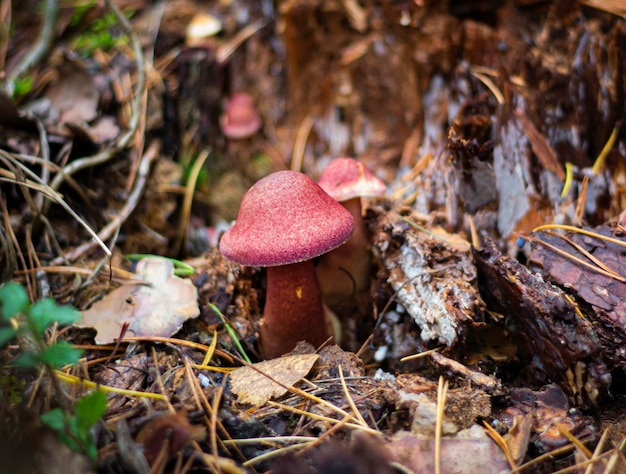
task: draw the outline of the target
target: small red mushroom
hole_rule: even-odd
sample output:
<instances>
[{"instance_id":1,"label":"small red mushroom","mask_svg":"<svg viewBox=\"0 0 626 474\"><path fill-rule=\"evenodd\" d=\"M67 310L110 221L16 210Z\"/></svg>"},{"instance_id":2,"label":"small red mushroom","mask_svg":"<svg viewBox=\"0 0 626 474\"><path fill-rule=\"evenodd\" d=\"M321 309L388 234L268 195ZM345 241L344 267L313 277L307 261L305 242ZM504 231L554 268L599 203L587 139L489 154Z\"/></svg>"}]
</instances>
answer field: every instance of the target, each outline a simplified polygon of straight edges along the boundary
<instances>
[{"instance_id":1,"label":"small red mushroom","mask_svg":"<svg viewBox=\"0 0 626 474\"><path fill-rule=\"evenodd\" d=\"M355 230L352 236L343 246L324 255L320 260L317 267L317 271L324 300L327 305L335 311L340 305L359 293L367 290L369 286L371 261L371 254L366 226L362 216L362 205L361 198L381 195L385 193L386 187L385 183L374 175L364 164L352 158L341 157L334 160L328 165L319 178L318 183L328 194L343 205L352 215L355 222Z\"/></svg>"},{"instance_id":2,"label":"small red mushroom","mask_svg":"<svg viewBox=\"0 0 626 474\"><path fill-rule=\"evenodd\" d=\"M325 314L313 259L343 244L353 232L354 222L350 213L327 194L309 176L293 171L279 171L265 177L250 188L243 198L235 224L222 236L219 247L225 258L243 265L267 267L267 289L264 315L260 328L262 350L265 358L274 358L292 350L298 341L305 340L318 347L331 336L330 326Z\"/></svg>"},{"instance_id":3,"label":"small red mushroom","mask_svg":"<svg viewBox=\"0 0 626 474\"><path fill-rule=\"evenodd\" d=\"M220 117L220 127L225 136L231 139L238 139L247 138L257 133L261 126L261 120L256 110L252 97L246 93L237 93L232 96L227 105L226 110Z\"/></svg>"}]
</instances>

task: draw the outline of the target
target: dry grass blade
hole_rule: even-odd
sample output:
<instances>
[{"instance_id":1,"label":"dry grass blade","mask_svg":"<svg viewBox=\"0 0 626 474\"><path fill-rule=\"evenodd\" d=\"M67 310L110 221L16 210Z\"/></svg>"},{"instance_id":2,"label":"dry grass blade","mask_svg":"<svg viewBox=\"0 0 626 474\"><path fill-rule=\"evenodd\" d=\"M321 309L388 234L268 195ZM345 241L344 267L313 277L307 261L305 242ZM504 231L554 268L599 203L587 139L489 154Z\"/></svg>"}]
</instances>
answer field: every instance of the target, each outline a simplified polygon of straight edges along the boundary
<instances>
[{"instance_id":1,"label":"dry grass blade","mask_svg":"<svg viewBox=\"0 0 626 474\"><path fill-rule=\"evenodd\" d=\"M247 445L266 444L271 447L276 447L278 443L298 443L313 442L317 440L317 437L300 436L277 436L273 437L244 438L224 440L224 444L229 445Z\"/></svg>"},{"instance_id":2,"label":"dry grass blade","mask_svg":"<svg viewBox=\"0 0 626 474\"><path fill-rule=\"evenodd\" d=\"M483 425L487 431L488 434L500 448L506 456L508 462L512 469L516 469L516 463L513 457L508 445L502 436L487 422L483 420Z\"/></svg>"},{"instance_id":3,"label":"dry grass blade","mask_svg":"<svg viewBox=\"0 0 626 474\"><path fill-rule=\"evenodd\" d=\"M446 399L448 387L448 381L444 380L443 376L440 376L437 391L437 413L435 431L435 451L434 455L435 459L435 474L441 474L441 444L443 420Z\"/></svg>"},{"instance_id":4,"label":"dry grass blade","mask_svg":"<svg viewBox=\"0 0 626 474\"><path fill-rule=\"evenodd\" d=\"M362 416L355 404L350 394L344 378L343 371L341 365L339 365L338 368L339 375L341 382L342 387L344 391L347 401L349 405L357 419L364 427L368 427L368 425Z\"/></svg>"},{"instance_id":5,"label":"dry grass blade","mask_svg":"<svg viewBox=\"0 0 626 474\"><path fill-rule=\"evenodd\" d=\"M500 73L495 69L489 67L477 65L470 66L470 71L473 73L479 73L485 76L498 77ZM514 75L515 76L509 76L508 79L510 82L512 84L519 87L526 87L526 83L522 77Z\"/></svg>"},{"instance_id":6,"label":"dry grass blade","mask_svg":"<svg viewBox=\"0 0 626 474\"><path fill-rule=\"evenodd\" d=\"M154 336L152 337L142 337L126 336L119 342L154 342L177 345L183 346L198 350L205 352L209 350L209 346L191 341L180 339ZM233 357L229 354L216 348L215 354L226 359L230 363L234 363Z\"/></svg>"},{"instance_id":7,"label":"dry grass blade","mask_svg":"<svg viewBox=\"0 0 626 474\"><path fill-rule=\"evenodd\" d=\"M311 443L305 442L303 443L299 443L289 446L280 448L263 454L248 460L241 464L245 467L250 467L255 464L271 459L275 457L280 456L292 451L298 450L307 446Z\"/></svg>"},{"instance_id":8,"label":"dry grass blade","mask_svg":"<svg viewBox=\"0 0 626 474\"><path fill-rule=\"evenodd\" d=\"M580 0L580 3L584 4L590 7L598 9L626 19L626 0Z\"/></svg>"},{"instance_id":9,"label":"dry grass blade","mask_svg":"<svg viewBox=\"0 0 626 474\"><path fill-rule=\"evenodd\" d=\"M154 368L155 384L157 385L160 392L165 397L167 408L170 413L175 414L176 412L172 404L169 400L165 394L166 392L160 370L158 370L159 365L158 361L158 357L155 348L151 346L151 352L153 363Z\"/></svg>"},{"instance_id":10,"label":"dry grass blade","mask_svg":"<svg viewBox=\"0 0 626 474\"><path fill-rule=\"evenodd\" d=\"M236 34L226 43L219 47L216 52L216 60L221 63L225 62L234 52L238 47L262 28L266 25L265 21L261 20L257 20L249 24Z\"/></svg>"},{"instance_id":11,"label":"dry grass blade","mask_svg":"<svg viewBox=\"0 0 626 474\"><path fill-rule=\"evenodd\" d=\"M619 472L617 464L621 462L622 467L626 465L626 459L624 456L623 451L626 446L626 438L624 438L617 449L613 450L613 454L610 459L604 472L606 474L611 474L615 472Z\"/></svg>"},{"instance_id":12,"label":"dry grass blade","mask_svg":"<svg viewBox=\"0 0 626 474\"><path fill-rule=\"evenodd\" d=\"M382 435L379 431L357 424L344 421L347 419L352 419L354 415L346 414L342 420L339 420L321 415L316 414L280 403L279 402L269 401L268 404L275 407L314 419L320 421L327 422L334 425L340 423L347 427L377 435Z\"/></svg>"},{"instance_id":13,"label":"dry grass blade","mask_svg":"<svg viewBox=\"0 0 626 474\"><path fill-rule=\"evenodd\" d=\"M303 159L307 141L312 128L315 122L314 118L310 115L307 115L301 123L297 131L293 149L290 169L293 171L301 171L302 167Z\"/></svg>"},{"instance_id":14,"label":"dry grass blade","mask_svg":"<svg viewBox=\"0 0 626 474\"><path fill-rule=\"evenodd\" d=\"M491 79L482 73L472 69L471 74L484 84L488 88L495 98L499 105L503 105L505 102L504 95Z\"/></svg>"},{"instance_id":15,"label":"dry grass blade","mask_svg":"<svg viewBox=\"0 0 626 474\"><path fill-rule=\"evenodd\" d=\"M31 189L36 190L51 201L59 205L64 209L82 226L109 257L112 255L111 252L103 241L79 215L64 201L63 197L50 186L44 183L39 176L34 173L17 160L14 156L4 150L0 150L0 160L4 162L9 168L13 165L26 175L28 175L33 181L24 178L23 180L18 179L17 171L11 172L6 170L0 169L0 176L4 176L0 181L8 182ZM39 213L36 207L32 212Z\"/></svg>"},{"instance_id":16,"label":"dry grass blade","mask_svg":"<svg viewBox=\"0 0 626 474\"><path fill-rule=\"evenodd\" d=\"M101 241L109 238L114 235L130 215L138 204L148 178L149 173L152 161L158 156L158 145L155 140L148 148L140 162L138 175L133 188L124 205L113 220L112 220L100 230L96 237ZM64 255L64 258L70 261L75 261L94 246L94 242L87 242ZM52 263L60 263L56 258Z\"/></svg>"},{"instance_id":17,"label":"dry grass blade","mask_svg":"<svg viewBox=\"0 0 626 474\"><path fill-rule=\"evenodd\" d=\"M55 274L71 274L89 276L93 274L93 270L89 268L85 268L74 266L58 266L53 265L49 266L42 266L36 269L22 270L17 271L16 274L19 275L27 274L39 271ZM134 273L118 267L111 267L112 278L126 284L146 284L147 282L137 279Z\"/></svg>"},{"instance_id":18,"label":"dry grass blade","mask_svg":"<svg viewBox=\"0 0 626 474\"><path fill-rule=\"evenodd\" d=\"M602 454L591 459L588 459L571 466L553 472L550 474L563 474L580 473L582 468L592 469L599 463L604 461L613 454L611 451L609 451ZM605 474L615 473L624 471L613 471L608 469L608 467L602 471Z\"/></svg>"},{"instance_id":19,"label":"dry grass blade","mask_svg":"<svg viewBox=\"0 0 626 474\"><path fill-rule=\"evenodd\" d=\"M622 278L619 274L607 266L597 258L581 246L567 237L561 234L555 232L549 231L543 231L548 235L556 237L561 238L602 269L608 273L612 274L617 279Z\"/></svg>"},{"instance_id":20,"label":"dry grass blade","mask_svg":"<svg viewBox=\"0 0 626 474\"><path fill-rule=\"evenodd\" d=\"M210 155L208 151L202 151L193 164L186 184L183 203L181 208L176 240L174 248L180 251L186 243L188 231L188 227L193 201L198 179L206 161Z\"/></svg>"},{"instance_id":21,"label":"dry grass blade","mask_svg":"<svg viewBox=\"0 0 626 474\"><path fill-rule=\"evenodd\" d=\"M184 359L185 369L193 394L196 399L198 408L208 414L210 418L204 417L209 433L209 443L214 455L218 456L218 443L220 449L230 454L230 451L226 445L224 440L217 434L218 430L226 440L232 440L228 432L218 417L219 410L219 406L227 379L227 377L224 377L222 384L214 393L213 403L209 403L204 392L200 386L198 379L191 370L193 366L186 357ZM235 444L234 450L241 459L244 459L244 455Z\"/></svg>"},{"instance_id":22,"label":"dry grass blade","mask_svg":"<svg viewBox=\"0 0 626 474\"><path fill-rule=\"evenodd\" d=\"M602 434L600 439L596 445L591 460L594 460L600 456L601 456L603 450L606 442L608 438L608 429L605 429ZM585 474L593 474L593 464L591 464L586 468Z\"/></svg>"},{"instance_id":23,"label":"dry grass blade","mask_svg":"<svg viewBox=\"0 0 626 474\"><path fill-rule=\"evenodd\" d=\"M545 230L563 230L578 233L609 242L625 247L626 247L626 241L624 241L603 235L596 232L586 230L578 227L566 225L558 224L544 224L535 228L530 232L534 233Z\"/></svg>"},{"instance_id":24,"label":"dry grass blade","mask_svg":"<svg viewBox=\"0 0 626 474\"><path fill-rule=\"evenodd\" d=\"M509 474L531 473L535 467L543 462L562 456L574 450L576 446L572 444L569 444L553 450L536 457L525 463L510 471Z\"/></svg>"},{"instance_id":25,"label":"dry grass blade","mask_svg":"<svg viewBox=\"0 0 626 474\"><path fill-rule=\"evenodd\" d=\"M348 423L349 419L348 417L345 417L333 426L312 442L307 446L303 448L300 454L303 454L308 451L324 442L328 438L337 432L341 429Z\"/></svg>"},{"instance_id":26,"label":"dry grass blade","mask_svg":"<svg viewBox=\"0 0 626 474\"><path fill-rule=\"evenodd\" d=\"M580 186L580 190L576 206L573 222L578 227L582 226L587 198L589 180L589 176L584 176Z\"/></svg>"},{"instance_id":27,"label":"dry grass blade","mask_svg":"<svg viewBox=\"0 0 626 474\"><path fill-rule=\"evenodd\" d=\"M603 275L617 280L624 283L626 282L626 278L620 276L612 272L610 273L581 259L570 254L561 249L539 239L535 238L531 236L527 236L528 239L534 242L544 246L548 248L554 252L587 268L598 273Z\"/></svg>"},{"instance_id":28,"label":"dry grass blade","mask_svg":"<svg viewBox=\"0 0 626 474\"><path fill-rule=\"evenodd\" d=\"M482 249L481 248L479 235L477 231L473 216L469 215L468 216L468 221L470 229L471 240L472 246L478 250Z\"/></svg>"},{"instance_id":29,"label":"dry grass blade","mask_svg":"<svg viewBox=\"0 0 626 474\"><path fill-rule=\"evenodd\" d=\"M429 355L434 352L438 352L444 348L444 346L440 346L442 347L438 347L418 353L403 357L400 360L400 362L404 362L421 358Z\"/></svg>"},{"instance_id":30,"label":"dry grass blade","mask_svg":"<svg viewBox=\"0 0 626 474\"><path fill-rule=\"evenodd\" d=\"M558 429L561 434L562 434L569 440L589 459L593 457L593 453L563 425L557 421L553 421L554 426Z\"/></svg>"},{"instance_id":31,"label":"dry grass blade","mask_svg":"<svg viewBox=\"0 0 626 474\"><path fill-rule=\"evenodd\" d=\"M91 389L98 389L106 392L113 393L130 397L140 397L160 400L169 403L169 399L164 395L156 393L145 392L122 389L96 383L58 370L54 372L60 380L70 383L82 385Z\"/></svg>"},{"instance_id":32,"label":"dry grass blade","mask_svg":"<svg viewBox=\"0 0 626 474\"><path fill-rule=\"evenodd\" d=\"M0 211L2 215L3 222L0 226L0 249L2 249L2 254L0 254L0 262L2 262L2 269L0 272L0 278L5 281L12 277L18 266L17 257L17 251L19 251L19 245L16 245L16 239L11 224L5 199L0 199Z\"/></svg>"},{"instance_id":33,"label":"dry grass blade","mask_svg":"<svg viewBox=\"0 0 626 474\"><path fill-rule=\"evenodd\" d=\"M205 356L201 365L204 366L208 366L209 363L212 359L215 353L216 348L218 339L217 332L217 330L214 330L212 339L211 344L206 352Z\"/></svg>"},{"instance_id":34,"label":"dry grass blade","mask_svg":"<svg viewBox=\"0 0 626 474\"><path fill-rule=\"evenodd\" d=\"M613 147L617 138L620 127L615 126L612 131L608 139L594 163L592 169L593 174L596 175L600 173L604 167L605 161Z\"/></svg>"}]
</instances>

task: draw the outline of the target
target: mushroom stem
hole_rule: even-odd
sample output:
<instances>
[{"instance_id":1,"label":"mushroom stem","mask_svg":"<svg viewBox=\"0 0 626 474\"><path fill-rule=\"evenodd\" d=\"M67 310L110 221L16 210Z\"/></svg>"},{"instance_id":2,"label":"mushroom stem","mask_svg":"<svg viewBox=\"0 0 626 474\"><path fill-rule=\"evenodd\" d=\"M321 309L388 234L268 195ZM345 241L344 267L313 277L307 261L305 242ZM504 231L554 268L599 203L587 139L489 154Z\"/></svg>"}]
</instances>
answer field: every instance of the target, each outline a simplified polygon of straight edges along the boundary
<instances>
[{"instance_id":1,"label":"mushroom stem","mask_svg":"<svg viewBox=\"0 0 626 474\"><path fill-rule=\"evenodd\" d=\"M329 338L331 334L328 323L325 317L320 290L314 265L312 259L301 262L286 265L267 267L267 293L263 320L260 328L263 353L266 358L274 358L292 350L299 341L305 340L317 347Z\"/></svg>"},{"instance_id":2,"label":"mushroom stem","mask_svg":"<svg viewBox=\"0 0 626 474\"><path fill-rule=\"evenodd\" d=\"M322 256L317 267L317 273L324 300L331 308L335 308L356 295L368 289L370 278L371 257L366 226L361 213L361 197L356 197L340 203L352 214L355 224L354 232L346 243Z\"/></svg>"}]
</instances>

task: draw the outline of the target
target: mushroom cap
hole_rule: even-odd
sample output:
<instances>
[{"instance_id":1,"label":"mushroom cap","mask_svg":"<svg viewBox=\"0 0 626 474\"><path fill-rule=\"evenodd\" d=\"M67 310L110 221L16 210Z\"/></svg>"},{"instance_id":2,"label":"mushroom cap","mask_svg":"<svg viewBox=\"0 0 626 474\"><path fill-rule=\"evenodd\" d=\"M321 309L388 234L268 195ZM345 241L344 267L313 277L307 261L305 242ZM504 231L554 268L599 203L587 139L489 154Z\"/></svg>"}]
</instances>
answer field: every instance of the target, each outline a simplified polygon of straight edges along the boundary
<instances>
[{"instance_id":1,"label":"mushroom cap","mask_svg":"<svg viewBox=\"0 0 626 474\"><path fill-rule=\"evenodd\" d=\"M192 46L202 40L218 34L222 29L222 22L216 17L206 12L198 12L191 20L186 29L186 40L187 44Z\"/></svg>"},{"instance_id":2,"label":"mushroom cap","mask_svg":"<svg viewBox=\"0 0 626 474\"><path fill-rule=\"evenodd\" d=\"M237 93L232 96L227 105L226 110L220 117L220 126L222 131L228 138L235 139L246 138L255 134L261 128L261 120L255 108L253 100L251 96L245 93Z\"/></svg>"},{"instance_id":3,"label":"mushroom cap","mask_svg":"<svg viewBox=\"0 0 626 474\"><path fill-rule=\"evenodd\" d=\"M341 157L334 160L328 165L322 173L318 181L318 185L328 193L331 197L340 202L359 197L364 197L379 196L384 194L386 190L386 186L384 182L377 177L362 163L352 158Z\"/></svg>"},{"instance_id":4,"label":"mushroom cap","mask_svg":"<svg viewBox=\"0 0 626 474\"><path fill-rule=\"evenodd\" d=\"M326 193L309 177L301 173L293 171L279 171L266 176L251 187L243 198L235 224L222 236L219 246L221 252L225 258L240 264L252 266L279 266L308 260L334 249L346 241L351 235L354 229L354 222L350 213Z\"/></svg>"}]
</instances>

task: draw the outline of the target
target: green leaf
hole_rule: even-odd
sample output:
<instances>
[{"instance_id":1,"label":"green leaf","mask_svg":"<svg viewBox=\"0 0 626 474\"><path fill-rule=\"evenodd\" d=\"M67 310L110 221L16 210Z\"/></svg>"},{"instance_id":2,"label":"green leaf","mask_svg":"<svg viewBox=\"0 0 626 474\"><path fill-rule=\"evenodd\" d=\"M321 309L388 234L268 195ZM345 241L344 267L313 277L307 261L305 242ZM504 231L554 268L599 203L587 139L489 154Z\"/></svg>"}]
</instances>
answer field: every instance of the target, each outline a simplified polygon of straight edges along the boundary
<instances>
[{"instance_id":1,"label":"green leaf","mask_svg":"<svg viewBox=\"0 0 626 474\"><path fill-rule=\"evenodd\" d=\"M105 412L107 407L107 395L102 391L96 390L78 400L75 406L75 414L77 422L77 427L79 431L88 432L95 423L101 419Z\"/></svg>"},{"instance_id":2,"label":"green leaf","mask_svg":"<svg viewBox=\"0 0 626 474\"><path fill-rule=\"evenodd\" d=\"M38 360L52 367L60 367L69 364L73 364L77 362L81 355L82 351L63 341L60 341L44 349L37 357Z\"/></svg>"},{"instance_id":3,"label":"green leaf","mask_svg":"<svg viewBox=\"0 0 626 474\"><path fill-rule=\"evenodd\" d=\"M32 368L36 367L39 361L38 357L34 353L29 351L30 352L25 352L21 354L14 359L13 358L12 364L20 367L27 368Z\"/></svg>"},{"instance_id":4,"label":"green leaf","mask_svg":"<svg viewBox=\"0 0 626 474\"><path fill-rule=\"evenodd\" d=\"M41 422L54 430L59 432L64 430L66 426L66 417L63 411L59 407L51 410L46 413L43 413L40 417Z\"/></svg>"},{"instance_id":5,"label":"green leaf","mask_svg":"<svg viewBox=\"0 0 626 474\"><path fill-rule=\"evenodd\" d=\"M81 451L80 447L75 440L71 437L64 431L60 431L58 435L60 441L74 451L80 453ZM69 431L72 428L68 428Z\"/></svg>"},{"instance_id":6,"label":"green leaf","mask_svg":"<svg viewBox=\"0 0 626 474\"><path fill-rule=\"evenodd\" d=\"M45 299L37 302L30 308L30 314L34 332L39 336L42 336L46 328L50 325L56 322L60 324L70 324L78 320L81 317L78 311L68 306L57 306L54 300L50 298Z\"/></svg>"},{"instance_id":7,"label":"green leaf","mask_svg":"<svg viewBox=\"0 0 626 474\"><path fill-rule=\"evenodd\" d=\"M7 283L0 288L0 303L1 309L0 313L2 320L7 321L19 313L25 312L28 309L30 302L26 292L22 285L14 283Z\"/></svg>"},{"instance_id":8,"label":"green leaf","mask_svg":"<svg viewBox=\"0 0 626 474\"><path fill-rule=\"evenodd\" d=\"M86 451L85 453L90 460L95 463L97 462L97 447L94 441L86 446Z\"/></svg>"},{"instance_id":9,"label":"green leaf","mask_svg":"<svg viewBox=\"0 0 626 474\"><path fill-rule=\"evenodd\" d=\"M16 336L18 331L12 327L3 327L1 328L0 329L0 347L2 347L6 344L12 339Z\"/></svg>"}]
</instances>

